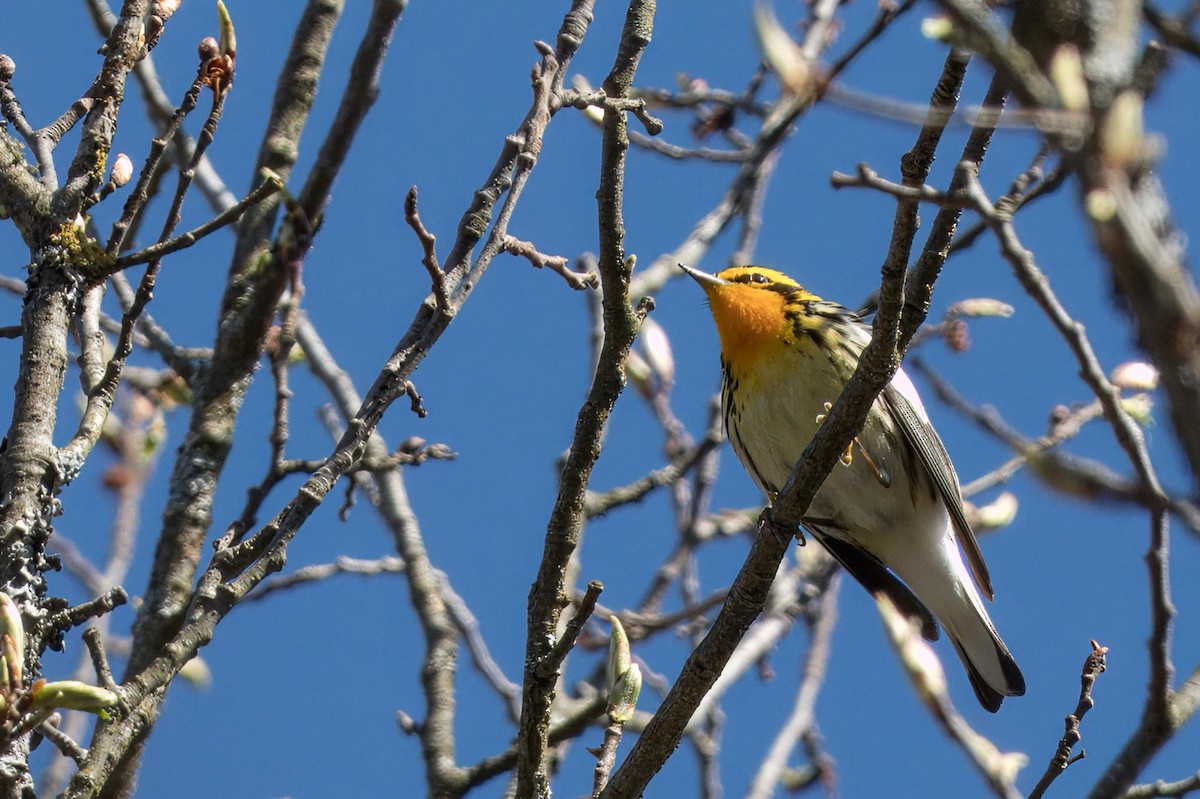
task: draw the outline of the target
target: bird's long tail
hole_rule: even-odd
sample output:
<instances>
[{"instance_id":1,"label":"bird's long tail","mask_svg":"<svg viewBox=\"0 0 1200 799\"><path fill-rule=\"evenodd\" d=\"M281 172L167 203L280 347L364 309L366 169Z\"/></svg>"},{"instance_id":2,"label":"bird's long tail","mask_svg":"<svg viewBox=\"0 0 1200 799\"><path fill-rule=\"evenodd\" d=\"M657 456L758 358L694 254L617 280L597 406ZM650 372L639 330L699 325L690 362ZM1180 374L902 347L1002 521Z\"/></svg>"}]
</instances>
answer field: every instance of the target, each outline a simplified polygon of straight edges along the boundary
<instances>
[{"instance_id":1,"label":"bird's long tail","mask_svg":"<svg viewBox=\"0 0 1200 799\"><path fill-rule=\"evenodd\" d=\"M953 537L947 534L942 541L942 555L945 567L957 577L953 580L946 580L944 571L926 567L918 572L925 574L940 572L935 579L922 580L920 575L900 575L944 627L967 671L973 688L982 706L992 712L998 711L1004 696L1019 696L1025 693L1024 678L1013 657L999 635L984 606L983 601L964 565Z\"/></svg>"}]
</instances>

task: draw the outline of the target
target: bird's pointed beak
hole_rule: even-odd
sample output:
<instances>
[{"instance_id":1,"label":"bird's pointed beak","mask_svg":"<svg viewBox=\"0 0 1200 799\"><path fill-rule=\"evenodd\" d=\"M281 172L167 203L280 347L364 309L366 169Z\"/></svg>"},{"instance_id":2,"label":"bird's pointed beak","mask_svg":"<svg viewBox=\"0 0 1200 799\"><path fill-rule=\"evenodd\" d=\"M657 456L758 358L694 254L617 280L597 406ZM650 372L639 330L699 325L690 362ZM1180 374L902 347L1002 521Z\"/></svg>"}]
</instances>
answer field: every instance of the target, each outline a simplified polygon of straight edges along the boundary
<instances>
[{"instance_id":1,"label":"bird's pointed beak","mask_svg":"<svg viewBox=\"0 0 1200 799\"><path fill-rule=\"evenodd\" d=\"M691 277L703 288L707 288L726 285L727 282L714 275L698 270L681 263L677 265L687 274Z\"/></svg>"}]
</instances>

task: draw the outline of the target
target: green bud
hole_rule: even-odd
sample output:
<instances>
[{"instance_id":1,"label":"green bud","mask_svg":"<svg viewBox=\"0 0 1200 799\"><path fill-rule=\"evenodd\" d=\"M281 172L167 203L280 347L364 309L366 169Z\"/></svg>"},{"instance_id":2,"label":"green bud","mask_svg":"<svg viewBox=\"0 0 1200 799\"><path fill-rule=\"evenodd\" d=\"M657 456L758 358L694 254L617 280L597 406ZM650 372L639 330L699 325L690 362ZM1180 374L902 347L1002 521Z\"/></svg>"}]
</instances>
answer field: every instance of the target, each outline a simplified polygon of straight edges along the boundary
<instances>
[{"instance_id":1,"label":"green bud","mask_svg":"<svg viewBox=\"0 0 1200 799\"><path fill-rule=\"evenodd\" d=\"M7 635L11 637L16 659L20 662L16 663L18 670L25 659L25 633L21 616L15 602L6 594L0 591L0 635Z\"/></svg>"},{"instance_id":2,"label":"green bud","mask_svg":"<svg viewBox=\"0 0 1200 799\"><path fill-rule=\"evenodd\" d=\"M1115 216L1117 209L1117 201L1111 191L1102 187L1089 191L1085 198L1085 205L1088 215L1098 222L1108 222Z\"/></svg>"},{"instance_id":3,"label":"green bud","mask_svg":"<svg viewBox=\"0 0 1200 799\"><path fill-rule=\"evenodd\" d=\"M642 677L639 666L634 662L611 687L607 712L611 721L615 723L626 723L633 717L642 684Z\"/></svg>"},{"instance_id":4,"label":"green bud","mask_svg":"<svg viewBox=\"0 0 1200 799\"><path fill-rule=\"evenodd\" d=\"M59 708L98 713L115 706L119 703L119 697L115 692L75 680L66 680L51 682L40 680L32 687L33 709L52 709Z\"/></svg>"},{"instance_id":5,"label":"green bud","mask_svg":"<svg viewBox=\"0 0 1200 799\"><path fill-rule=\"evenodd\" d=\"M625 364L625 372L627 377L642 396L649 399L654 393L649 379L652 371L646 360L638 352L631 350L628 354Z\"/></svg>"},{"instance_id":6,"label":"green bud","mask_svg":"<svg viewBox=\"0 0 1200 799\"><path fill-rule=\"evenodd\" d=\"M608 683L610 694L614 691L617 684L622 676L631 668L632 662L630 644L626 633L618 618L614 615L610 619L611 629L609 653L607 667Z\"/></svg>"},{"instance_id":7,"label":"green bud","mask_svg":"<svg viewBox=\"0 0 1200 799\"><path fill-rule=\"evenodd\" d=\"M149 462L167 438L167 430L164 418L160 415L147 426L143 437L141 457L143 463Z\"/></svg>"},{"instance_id":8,"label":"green bud","mask_svg":"<svg viewBox=\"0 0 1200 799\"><path fill-rule=\"evenodd\" d=\"M977 532L998 529L1011 524L1018 512L1019 504L1016 496L1010 492L1005 491L998 496L990 503L976 508L971 516L971 525Z\"/></svg>"},{"instance_id":9,"label":"green bud","mask_svg":"<svg viewBox=\"0 0 1200 799\"><path fill-rule=\"evenodd\" d=\"M1143 116L1143 98L1136 90L1128 89L1118 94L1108 109L1098 128L1097 139L1100 155L1106 165L1117 168L1128 168L1144 160L1146 155L1146 149Z\"/></svg>"},{"instance_id":10,"label":"green bud","mask_svg":"<svg viewBox=\"0 0 1200 799\"><path fill-rule=\"evenodd\" d=\"M1144 427L1152 426L1154 422L1153 415L1153 401L1149 394L1140 393L1132 396L1121 398L1120 403L1123 410L1139 424Z\"/></svg>"},{"instance_id":11,"label":"green bud","mask_svg":"<svg viewBox=\"0 0 1200 799\"><path fill-rule=\"evenodd\" d=\"M220 39L220 51L222 55L236 56L236 39L234 27L231 18L225 5L222 0L218 0L217 7L219 21Z\"/></svg>"}]
</instances>

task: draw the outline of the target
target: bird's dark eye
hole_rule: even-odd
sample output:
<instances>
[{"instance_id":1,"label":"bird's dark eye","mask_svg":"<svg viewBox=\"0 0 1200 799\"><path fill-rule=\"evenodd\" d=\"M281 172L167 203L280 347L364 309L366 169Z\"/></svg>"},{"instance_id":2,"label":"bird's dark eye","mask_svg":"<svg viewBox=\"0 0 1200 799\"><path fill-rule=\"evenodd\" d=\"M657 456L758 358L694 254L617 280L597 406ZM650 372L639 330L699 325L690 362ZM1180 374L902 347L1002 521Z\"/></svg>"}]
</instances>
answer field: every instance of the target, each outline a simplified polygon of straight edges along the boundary
<instances>
[{"instance_id":1,"label":"bird's dark eye","mask_svg":"<svg viewBox=\"0 0 1200 799\"><path fill-rule=\"evenodd\" d=\"M749 275L749 282L762 285L770 283L770 279L765 274L754 272Z\"/></svg>"}]
</instances>

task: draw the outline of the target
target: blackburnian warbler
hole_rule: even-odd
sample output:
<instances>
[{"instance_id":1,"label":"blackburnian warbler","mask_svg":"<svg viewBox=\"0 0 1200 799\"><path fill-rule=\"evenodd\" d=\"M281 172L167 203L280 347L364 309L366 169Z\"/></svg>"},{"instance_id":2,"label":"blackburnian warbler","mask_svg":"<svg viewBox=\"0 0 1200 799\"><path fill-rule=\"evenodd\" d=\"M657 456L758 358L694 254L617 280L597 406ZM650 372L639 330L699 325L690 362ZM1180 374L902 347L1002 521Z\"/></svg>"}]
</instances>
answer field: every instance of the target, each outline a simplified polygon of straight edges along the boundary
<instances>
[{"instance_id":1,"label":"blackburnian warbler","mask_svg":"<svg viewBox=\"0 0 1200 799\"><path fill-rule=\"evenodd\" d=\"M956 473L911 381L901 369L876 401L865 425L815 496L802 525L871 593L886 595L898 608L920 621L925 638L936 640L940 621L963 663L981 705L996 712L1004 697L1024 694L1024 678L984 608L980 590L991 600L993 591L988 571L964 513ZM722 402L725 427L734 450L753 480L771 499L780 490L831 404L843 390L870 338L869 328L849 309L816 296L780 272L756 266L733 267L714 275L682 267L706 292L719 335L723 373Z\"/></svg>"}]
</instances>

